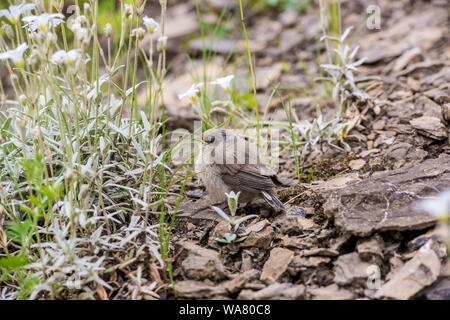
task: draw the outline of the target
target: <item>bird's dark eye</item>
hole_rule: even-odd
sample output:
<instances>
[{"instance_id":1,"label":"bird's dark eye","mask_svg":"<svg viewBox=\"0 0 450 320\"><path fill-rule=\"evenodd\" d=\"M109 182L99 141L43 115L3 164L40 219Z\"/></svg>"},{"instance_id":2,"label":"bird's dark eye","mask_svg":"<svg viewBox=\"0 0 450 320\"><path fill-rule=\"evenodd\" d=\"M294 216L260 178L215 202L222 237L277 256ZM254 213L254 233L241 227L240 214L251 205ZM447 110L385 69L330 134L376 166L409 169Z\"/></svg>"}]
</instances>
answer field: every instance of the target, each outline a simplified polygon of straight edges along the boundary
<instances>
[{"instance_id":1,"label":"bird's dark eye","mask_svg":"<svg viewBox=\"0 0 450 320\"><path fill-rule=\"evenodd\" d=\"M203 140L205 144L211 144L215 141L215 137L213 136L205 136L207 137L203 137Z\"/></svg>"}]
</instances>

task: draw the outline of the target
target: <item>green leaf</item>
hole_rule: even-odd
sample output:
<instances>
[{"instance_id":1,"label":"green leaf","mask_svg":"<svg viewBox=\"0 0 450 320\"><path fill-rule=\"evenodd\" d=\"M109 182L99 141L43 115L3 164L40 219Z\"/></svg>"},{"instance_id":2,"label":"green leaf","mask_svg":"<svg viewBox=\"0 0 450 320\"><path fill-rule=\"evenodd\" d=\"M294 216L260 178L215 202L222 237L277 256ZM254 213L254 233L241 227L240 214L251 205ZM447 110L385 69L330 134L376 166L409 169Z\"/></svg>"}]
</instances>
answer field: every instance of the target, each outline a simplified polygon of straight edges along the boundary
<instances>
[{"instance_id":1,"label":"green leaf","mask_svg":"<svg viewBox=\"0 0 450 320\"><path fill-rule=\"evenodd\" d=\"M6 231L7 237L15 242L25 245L25 240L28 236L30 232L33 227L33 223L31 219L27 219L23 221L12 222L8 222L6 225Z\"/></svg>"},{"instance_id":2,"label":"green leaf","mask_svg":"<svg viewBox=\"0 0 450 320\"><path fill-rule=\"evenodd\" d=\"M0 268L4 268L8 270L13 269L18 269L28 264L28 259L26 254L22 253L16 256L14 256L9 254L8 253L6 257L0 258Z\"/></svg>"}]
</instances>

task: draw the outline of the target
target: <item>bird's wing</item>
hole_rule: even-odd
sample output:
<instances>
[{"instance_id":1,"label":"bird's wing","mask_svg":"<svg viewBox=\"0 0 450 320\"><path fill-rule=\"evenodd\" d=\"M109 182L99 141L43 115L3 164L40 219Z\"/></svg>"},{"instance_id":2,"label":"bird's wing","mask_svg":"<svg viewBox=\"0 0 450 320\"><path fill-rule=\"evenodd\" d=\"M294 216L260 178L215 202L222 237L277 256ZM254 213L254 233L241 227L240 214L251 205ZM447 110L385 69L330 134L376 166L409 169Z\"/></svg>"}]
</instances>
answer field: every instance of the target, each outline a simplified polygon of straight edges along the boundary
<instances>
[{"instance_id":1,"label":"bird's wing","mask_svg":"<svg viewBox=\"0 0 450 320\"><path fill-rule=\"evenodd\" d=\"M222 175L222 180L227 184L233 189L237 191L242 190L253 192L267 191L275 187L272 177L261 174L257 165L245 164L223 164L217 165Z\"/></svg>"},{"instance_id":2,"label":"bird's wing","mask_svg":"<svg viewBox=\"0 0 450 320\"><path fill-rule=\"evenodd\" d=\"M220 150L227 150L233 152L230 161L224 161L232 163L219 164L215 164L221 174L223 181L233 189L237 191L241 190L245 191L254 192L268 191L275 186L274 180L275 172L263 163L255 146L249 144L248 142L236 137L234 141L229 141L225 148L217 148Z\"/></svg>"}]
</instances>

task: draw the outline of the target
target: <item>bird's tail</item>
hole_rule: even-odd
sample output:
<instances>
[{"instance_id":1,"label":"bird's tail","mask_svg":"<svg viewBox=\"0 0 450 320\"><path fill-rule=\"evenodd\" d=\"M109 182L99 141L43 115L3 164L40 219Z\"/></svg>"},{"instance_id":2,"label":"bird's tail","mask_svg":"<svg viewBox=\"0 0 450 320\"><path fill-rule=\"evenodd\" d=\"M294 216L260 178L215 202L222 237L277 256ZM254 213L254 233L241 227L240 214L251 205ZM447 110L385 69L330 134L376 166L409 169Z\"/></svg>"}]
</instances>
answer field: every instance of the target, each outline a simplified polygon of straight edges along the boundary
<instances>
[{"instance_id":1,"label":"bird's tail","mask_svg":"<svg viewBox=\"0 0 450 320\"><path fill-rule=\"evenodd\" d=\"M262 191L262 193L266 202L272 207L277 210L278 210L287 211L282 203L276 196L265 191Z\"/></svg>"}]
</instances>

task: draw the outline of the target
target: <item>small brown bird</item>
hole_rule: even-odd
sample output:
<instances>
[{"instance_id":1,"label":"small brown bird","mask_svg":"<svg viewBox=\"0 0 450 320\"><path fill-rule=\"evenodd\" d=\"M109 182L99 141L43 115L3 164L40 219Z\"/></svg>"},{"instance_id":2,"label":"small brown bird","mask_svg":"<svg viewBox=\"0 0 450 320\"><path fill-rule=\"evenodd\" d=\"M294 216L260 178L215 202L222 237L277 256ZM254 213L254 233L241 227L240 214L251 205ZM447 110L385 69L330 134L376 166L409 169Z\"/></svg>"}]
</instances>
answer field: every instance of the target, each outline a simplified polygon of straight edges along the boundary
<instances>
[{"instance_id":1,"label":"small brown bird","mask_svg":"<svg viewBox=\"0 0 450 320\"><path fill-rule=\"evenodd\" d=\"M282 187L283 183L279 181L274 170L271 169L261 161L256 146L248 141L235 135L232 130L218 129L212 129L205 132L201 143L205 144L196 160L196 170L205 172L200 174L202 180L208 192L210 199L213 203L224 203L227 199L226 193L233 192L241 192L239 198L239 202L244 203L250 203L253 199L262 197L273 208L278 211L285 211L285 208L281 202L275 195L273 189L278 185Z\"/></svg>"}]
</instances>

